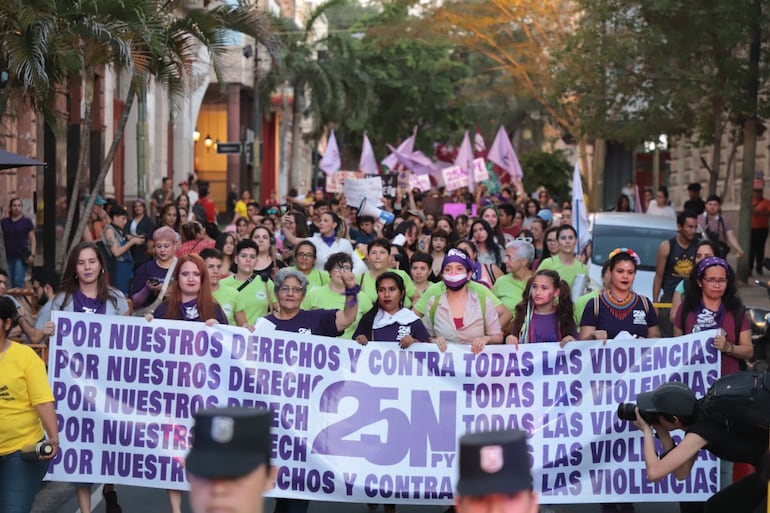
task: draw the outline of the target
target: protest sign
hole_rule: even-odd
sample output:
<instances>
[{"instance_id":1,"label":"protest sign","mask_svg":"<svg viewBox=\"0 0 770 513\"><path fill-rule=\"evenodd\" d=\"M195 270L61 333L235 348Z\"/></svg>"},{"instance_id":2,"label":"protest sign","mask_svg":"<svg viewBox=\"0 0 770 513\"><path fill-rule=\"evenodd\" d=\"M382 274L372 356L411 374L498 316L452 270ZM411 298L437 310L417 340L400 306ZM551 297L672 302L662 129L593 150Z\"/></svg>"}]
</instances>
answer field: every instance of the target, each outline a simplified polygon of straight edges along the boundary
<instances>
[{"instance_id":1,"label":"protest sign","mask_svg":"<svg viewBox=\"0 0 770 513\"><path fill-rule=\"evenodd\" d=\"M350 178L355 179L363 177L363 173L356 171L339 171L337 172L326 176L325 189L327 193L338 193L343 192L345 178L346 179Z\"/></svg>"},{"instance_id":2,"label":"protest sign","mask_svg":"<svg viewBox=\"0 0 770 513\"><path fill-rule=\"evenodd\" d=\"M378 206L382 206L383 188L382 179L378 176L369 176L361 178L346 178L344 181L344 193L347 205L358 208L365 198L370 203Z\"/></svg>"},{"instance_id":3,"label":"protest sign","mask_svg":"<svg viewBox=\"0 0 770 513\"><path fill-rule=\"evenodd\" d=\"M481 158L477 158L473 160L473 170L475 179L477 183L489 180L490 176L487 168L485 159Z\"/></svg>"},{"instance_id":4,"label":"protest sign","mask_svg":"<svg viewBox=\"0 0 770 513\"><path fill-rule=\"evenodd\" d=\"M192 442L191 417L201 407L220 405L268 408L274 413L272 458L278 473L273 496L348 502L450 504L457 474L457 438L467 432L514 428L528 431L535 486L543 503L559 503L700 500L718 491L717 460L703 452L686 481L677 481L672 474L655 484L646 481L641 432L615 416L618 402L634 402L637 394L669 381L683 381L701 397L718 375L720 356L711 343L715 330L670 339L571 343L562 348L557 344L491 345L475 356L466 345L451 344L443 354L432 344L415 344L403 351L394 343L371 343L363 347L351 341L275 331L252 333L240 328L173 321L55 312L56 336L51 339L49 377L57 403L61 448L46 477L56 481L113 483L185 490L184 458Z\"/></svg>"},{"instance_id":5,"label":"protest sign","mask_svg":"<svg viewBox=\"0 0 770 513\"><path fill-rule=\"evenodd\" d=\"M431 190L431 184L429 175L420 175L410 174L409 179L409 185L410 189L417 189L423 192Z\"/></svg>"},{"instance_id":6,"label":"protest sign","mask_svg":"<svg viewBox=\"0 0 770 513\"><path fill-rule=\"evenodd\" d=\"M447 191L453 191L460 188L469 186L468 174L459 165L454 165L442 169L441 172L444 182Z\"/></svg>"},{"instance_id":7,"label":"protest sign","mask_svg":"<svg viewBox=\"0 0 770 513\"><path fill-rule=\"evenodd\" d=\"M464 203L443 203L443 213L450 215L455 219L460 215L469 215L476 216L478 208L476 204L472 204L469 210L468 204Z\"/></svg>"}]
</instances>

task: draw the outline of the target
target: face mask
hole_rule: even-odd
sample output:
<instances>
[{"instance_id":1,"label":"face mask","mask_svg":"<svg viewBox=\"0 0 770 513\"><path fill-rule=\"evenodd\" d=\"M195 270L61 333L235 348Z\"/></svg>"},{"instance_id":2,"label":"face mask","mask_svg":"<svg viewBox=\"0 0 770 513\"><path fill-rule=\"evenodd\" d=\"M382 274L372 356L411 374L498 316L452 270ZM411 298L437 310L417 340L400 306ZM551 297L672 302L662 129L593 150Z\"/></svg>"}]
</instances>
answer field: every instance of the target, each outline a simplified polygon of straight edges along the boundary
<instances>
[{"instance_id":1,"label":"face mask","mask_svg":"<svg viewBox=\"0 0 770 513\"><path fill-rule=\"evenodd\" d=\"M444 273L442 276L442 280L449 289L455 291L460 289L467 283L468 279L467 274L460 274L452 275Z\"/></svg>"}]
</instances>

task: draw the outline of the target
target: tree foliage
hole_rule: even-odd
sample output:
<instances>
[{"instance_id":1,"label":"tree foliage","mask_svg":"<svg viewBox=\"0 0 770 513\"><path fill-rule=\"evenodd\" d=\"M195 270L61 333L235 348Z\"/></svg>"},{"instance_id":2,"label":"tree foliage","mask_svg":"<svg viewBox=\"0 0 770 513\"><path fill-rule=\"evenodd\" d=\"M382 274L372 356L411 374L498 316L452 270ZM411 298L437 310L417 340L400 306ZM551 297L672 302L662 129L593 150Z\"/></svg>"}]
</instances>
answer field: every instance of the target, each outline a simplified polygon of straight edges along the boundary
<instances>
[{"instance_id":1,"label":"tree foliage","mask_svg":"<svg viewBox=\"0 0 770 513\"><path fill-rule=\"evenodd\" d=\"M532 151L522 155L520 161L524 175L523 182L525 191L534 191L541 186L546 187L551 195L561 201L568 199L571 193L571 184L572 168L563 151L548 152L538 151Z\"/></svg>"}]
</instances>

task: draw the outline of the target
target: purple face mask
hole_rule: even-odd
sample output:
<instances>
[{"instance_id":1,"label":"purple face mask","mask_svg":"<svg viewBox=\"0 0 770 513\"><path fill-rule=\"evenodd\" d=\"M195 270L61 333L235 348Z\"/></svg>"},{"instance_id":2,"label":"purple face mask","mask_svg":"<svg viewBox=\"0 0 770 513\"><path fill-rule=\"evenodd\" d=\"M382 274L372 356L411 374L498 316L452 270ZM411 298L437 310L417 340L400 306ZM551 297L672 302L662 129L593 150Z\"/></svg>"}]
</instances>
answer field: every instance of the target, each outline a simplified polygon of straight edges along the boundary
<instances>
[{"instance_id":1,"label":"purple face mask","mask_svg":"<svg viewBox=\"0 0 770 513\"><path fill-rule=\"evenodd\" d=\"M447 288L454 291L459 290L468 283L468 278L467 274L456 274L452 275L446 273L442 274L442 279Z\"/></svg>"}]
</instances>

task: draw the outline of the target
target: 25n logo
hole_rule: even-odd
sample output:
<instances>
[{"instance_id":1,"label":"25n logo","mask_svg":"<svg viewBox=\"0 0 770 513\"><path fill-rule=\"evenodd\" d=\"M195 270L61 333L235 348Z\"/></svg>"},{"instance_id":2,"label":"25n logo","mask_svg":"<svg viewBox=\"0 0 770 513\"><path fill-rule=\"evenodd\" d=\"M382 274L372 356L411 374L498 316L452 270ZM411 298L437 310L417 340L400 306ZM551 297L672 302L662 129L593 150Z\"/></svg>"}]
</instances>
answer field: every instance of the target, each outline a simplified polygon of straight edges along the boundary
<instances>
[{"instance_id":1,"label":"25n logo","mask_svg":"<svg viewBox=\"0 0 770 513\"><path fill-rule=\"evenodd\" d=\"M349 416L322 429L313 442L312 451L318 454L361 457L375 465L390 465L402 461L408 454L410 467L426 467L428 463L428 450L431 450L431 467L443 461L443 453L454 453L456 446L456 393L452 391L439 392L439 404L435 405L427 390L412 390L407 397L399 397L399 388L377 387L355 381L341 381L332 384L321 393L320 412L334 414L339 413L339 404L350 397L356 401L356 408ZM366 428L384 421L387 427L385 439ZM385 401L405 406L401 409L384 406Z\"/></svg>"}]
</instances>

